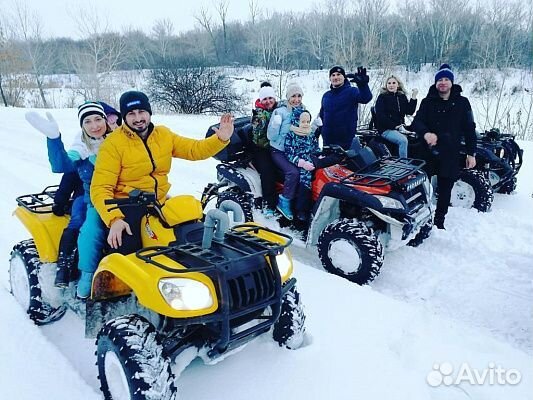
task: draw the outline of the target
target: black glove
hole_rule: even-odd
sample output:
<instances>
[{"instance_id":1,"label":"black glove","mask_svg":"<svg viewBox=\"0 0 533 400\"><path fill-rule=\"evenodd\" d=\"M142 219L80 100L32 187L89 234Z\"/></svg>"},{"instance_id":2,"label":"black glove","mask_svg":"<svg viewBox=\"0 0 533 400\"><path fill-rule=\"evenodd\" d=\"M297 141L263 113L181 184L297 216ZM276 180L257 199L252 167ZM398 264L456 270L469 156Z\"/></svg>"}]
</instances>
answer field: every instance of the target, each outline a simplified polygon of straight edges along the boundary
<instances>
[{"instance_id":1,"label":"black glove","mask_svg":"<svg viewBox=\"0 0 533 400\"><path fill-rule=\"evenodd\" d=\"M52 213L57 216L63 216L68 210L68 206L64 204L54 203L52 206Z\"/></svg>"},{"instance_id":2,"label":"black glove","mask_svg":"<svg viewBox=\"0 0 533 400\"><path fill-rule=\"evenodd\" d=\"M369 81L369 75L368 77L366 68L360 66L357 68L357 72L353 75L353 79L350 80L350 82L355 82L358 86L363 85L368 85Z\"/></svg>"}]
</instances>

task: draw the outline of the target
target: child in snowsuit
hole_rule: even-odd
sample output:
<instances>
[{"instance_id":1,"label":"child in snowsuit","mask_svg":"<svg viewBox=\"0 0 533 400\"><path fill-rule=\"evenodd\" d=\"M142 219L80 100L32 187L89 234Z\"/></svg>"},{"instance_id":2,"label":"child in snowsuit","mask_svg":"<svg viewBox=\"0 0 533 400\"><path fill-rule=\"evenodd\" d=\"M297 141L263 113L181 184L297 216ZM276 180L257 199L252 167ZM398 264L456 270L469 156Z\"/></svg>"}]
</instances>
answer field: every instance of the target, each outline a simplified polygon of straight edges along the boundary
<instances>
[{"instance_id":1,"label":"child in snowsuit","mask_svg":"<svg viewBox=\"0 0 533 400\"><path fill-rule=\"evenodd\" d=\"M291 118L291 125L290 130L285 139L285 152L289 161L299 167L299 179L295 207L297 220L306 221L307 219L311 201L311 188L312 172L315 168L312 162L311 155L317 155L320 151L317 138L314 132L316 129L316 124L311 124L311 114L306 110L300 108L296 108L292 111Z\"/></svg>"}]
</instances>

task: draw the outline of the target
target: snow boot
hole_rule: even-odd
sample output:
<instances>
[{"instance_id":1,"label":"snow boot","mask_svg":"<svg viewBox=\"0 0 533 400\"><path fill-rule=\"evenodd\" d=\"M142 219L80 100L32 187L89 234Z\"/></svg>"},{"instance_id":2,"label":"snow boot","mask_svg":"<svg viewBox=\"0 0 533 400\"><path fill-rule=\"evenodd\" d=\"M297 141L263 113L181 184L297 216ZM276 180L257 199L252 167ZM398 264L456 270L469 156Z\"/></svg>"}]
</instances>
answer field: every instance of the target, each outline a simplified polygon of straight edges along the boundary
<instances>
[{"instance_id":1,"label":"snow boot","mask_svg":"<svg viewBox=\"0 0 533 400\"><path fill-rule=\"evenodd\" d=\"M280 195L279 198L278 203L276 208L286 219L291 220L293 219L293 215L291 209L291 200L286 198L282 195Z\"/></svg>"},{"instance_id":2,"label":"snow boot","mask_svg":"<svg viewBox=\"0 0 533 400\"><path fill-rule=\"evenodd\" d=\"M66 288L71 280L71 276L76 267L75 266L77 242L79 231L78 229L66 228L62 234L59 246L59 251L57 263L57 269L55 281L55 287L62 288Z\"/></svg>"},{"instance_id":3,"label":"snow boot","mask_svg":"<svg viewBox=\"0 0 533 400\"><path fill-rule=\"evenodd\" d=\"M92 281L93 275L95 274L89 272L81 271L81 276L79 281L78 282L77 293L77 297L81 299L85 299L89 297L91 293Z\"/></svg>"},{"instance_id":4,"label":"snow boot","mask_svg":"<svg viewBox=\"0 0 533 400\"><path fill-rule=\"evenodd\" d=\"M438 228L438 229L445 230L444 223L445 219L445 215L437 212L434 217L434 226Z\"/></svg>"}]
</instances>

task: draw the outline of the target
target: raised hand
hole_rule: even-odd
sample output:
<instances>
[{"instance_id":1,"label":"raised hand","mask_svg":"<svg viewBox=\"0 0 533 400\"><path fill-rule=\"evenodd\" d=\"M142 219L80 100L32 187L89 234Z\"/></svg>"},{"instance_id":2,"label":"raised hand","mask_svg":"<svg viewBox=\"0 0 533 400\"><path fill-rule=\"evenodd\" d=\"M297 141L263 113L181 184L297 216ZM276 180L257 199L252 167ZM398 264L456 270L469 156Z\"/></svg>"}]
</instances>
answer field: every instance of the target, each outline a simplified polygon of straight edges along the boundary
<instances>
[{"instance_id":1,"label":"raised hand","mask_svg":"<svg viewBox=\"0 0 533 400\"><path fill-rule=\"evenodd\" d=\"M26 120L37 130L47 136L48 138L53 139L58 138L60 135L59 128L57 123L50 112L46 112L47 119L43 118L42 116L35 112L27 112L25 115Z\"/></svg>"},{"instance_id":2,"label":"raised hand","mask_svg":"<svg viewBox=\"0 0 533 400\"><path fill-rule=\"evenodd\" d=\"M369 81L369 77L367 74L367 69L361 66L359 66L356 73L355 73L352 81L356 83L358 86L361 85L368 85Z\"/></svg>"},{"instance_id":3,"label":"raised hand","mask_svg":"<svg viewBox=\"0 0 533 400\"><path fill-rule=\"evenodd\" d=\"M233 133L234 129L234 120L231 114L228 113L221 116L220 122L218 128L215 127L213 128L216 134L221 141L228 141L231 137Z\"/></svg>"}]
</instances>

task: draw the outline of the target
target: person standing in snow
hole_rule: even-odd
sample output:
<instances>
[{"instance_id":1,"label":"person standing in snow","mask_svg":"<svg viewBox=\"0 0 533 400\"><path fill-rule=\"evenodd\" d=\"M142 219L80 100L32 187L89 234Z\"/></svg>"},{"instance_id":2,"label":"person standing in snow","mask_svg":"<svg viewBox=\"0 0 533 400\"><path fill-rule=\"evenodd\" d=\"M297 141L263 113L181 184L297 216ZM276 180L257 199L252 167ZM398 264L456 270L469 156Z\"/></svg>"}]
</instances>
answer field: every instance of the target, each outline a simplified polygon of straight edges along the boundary
<instances>
[{"instance_id":1,"label":"person standing in snow","mask_svg":"<svg viewBox=\"0 0 533 400\"><path fill-rule=\"evenodd\" d=\"M408 141L406 136L399 131L405 122L405 115L410 115L414 114L417 103L416 97L418 90L414 89L410 99L408 101L403 84L396 76L392 75L387 78L385 85L381 88L381 92L376 100L375 107L376 126L382 137L392 143L398 145L399 157L407 158L408 152Z\"/></svg>"},{"instance_id":2,"label":"person standing in snow","mask_svg":"<svg viewBox=\"0 0 533 400\"><path fill-rule=\"evenodd\" d=\"M155 192L159 203L164 205L170 186L168 175L173 157L191 160L202 160L213 156L222 150L228 144L234 129L232 115L226 114L221 117L219 128L215 128L216 134L202 140L191 139L179 135L162 125L155 126L151 121L152 109L148 98L144 93L137 91L129 91L122 94L120 101L120 112L123 117L123 124L112 132L102 145L99 152L91 185L91 199L103 222L109 229L107 241L111 248L123 254L129 254L141 248L140 225L143 216L138 209L130 208L124 213L119 209L109 210L104 201L115 198L126 198L131 190L136 189L148 192ZM124 230L127 234L123 235Z\"/></svg>"},{"instance_id":3,"label":"person standing in snow","mask_svg":"<svg viewBox=\"0 0 533 400\"><path fill-rule=\"evenodd\" d=\"M475 167L476 163L475 155L476 141L475 123L471 106L467 98L461 95L462 89L460 85L454 84L454 74L448 64L442 64L435 76L435 83L429 89L427 96L422 101L411 126L420 138L428 144L424 157L427 162L427 171L429 176L437 175L438 198L434 221L435 226L439 229L445 229L444 223L451 197L451 191L460 171L462 163L468 169ZM461 161L461 141L464 137L467 153L466 160Z\"/></svg>"},{"instance_id":4,"label":"person standing in snow","mask_svg":"<svg viewBox=\"0 0 533 400\"><path fill-rule=\"evenodd\" d=\"M351 80L348 80L344 69L339 66L334 66L329 70L330 90L325 93L322 98L320 111L319 115L323 123L321 134L323 139L324 146L333 145L339 145L345 149L351 148L354 140L358 142L356 135L358 116L358 104L367 104L373 97L368 85L369 79L365 68L359 66L356 74L350 74ZM350 82L356 83L357 87L352 87Z\"/></svg>"},{"instance_id":5,"label":"person standing in snow","mask_svg":"<svg viewBox=\"0 0 533 400\"><path fill-rule=\"evenodd\" d=\"M269 140L267 134L267 130L272 113L277 106L275 92L271 86L263 86L259 91L259 103L256 102L256 107L253 111L251 120L252 124L251 142L250 151L252 159L252 163L260 175L263 200L265 204L263 212L267 218L273 217L277 203L275 187L275 171L271 154Z\"/></svg>"},{"instance_id":6,"label":"person standing in snow","mask_svg":"<svg viewBox=\"0 0 533 400\"><path fill-rule=\"evenodd\" d=\"M47 120L34 112L27 112L26 117L27 121L36 129L47 136L48 155L53 172L59 172L68 173L76 171L83 183L84 191L84 196L75 200L73 204L69 224L63 233L60 241L55 284L59 287L67 287L75 258L76 240L79 256L78 269L82 272L78 283L77 294L81 299L89 296L92 279L92 275L88 276L89 271L94 271L100 259L105 245L103 238L105 230L101 220L91 204L89 191L95 163L96 155L107 134L111 132L106 120L106 115L102 106L97 102L88 101L78 107L78 115L81 131L68 152L65 150L57 123L51 114L47 112Z\"/></svg>"},{"instance_id":7,"label":"person standing in snow","mask_svg":"<svg viewBox=\"0 0 533 400\"><path fill-rule=\"evenodd\" d=\"M283 192L279 196L278 203L276 208L283 216L289 220L293 219L291 205L291 201L295 198L300 176L300 172L298 166L288 160L285 150L285 139L291 128L291 115L297 108L300 112L306 109L302 103L303 91L301 87L296 83L291 83L287 86L286 93L286 101L281 102L278 108L275 109L270 120L267 131L267 135L270 142L270 147L273 163L284 173L284 181ZM313 122L315 128L321 125L320 117Z\"/></svg>"},{"instance_id":8,"label":"person standing in snow","mask_svg":"<svg viewBox=\"0 0 533 400\"><path fill-rule=\"evenodd\" d=\"M317 127L317 123L311 123L311 115L308 111L301 108L296 108L292 110L290 118L290 128L285 139L285 151L288 160L299 168L299 179L296 197L295 209L297 221L301 223L306 222L311 203L311 188L312 172L315 168L311 157L317 155L320 151L317 138L315 134Z\"/></svg>"}]
</instances>

